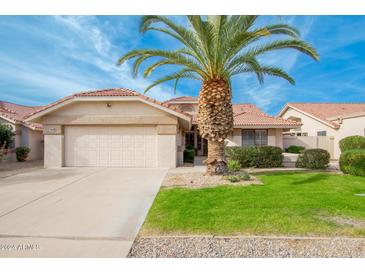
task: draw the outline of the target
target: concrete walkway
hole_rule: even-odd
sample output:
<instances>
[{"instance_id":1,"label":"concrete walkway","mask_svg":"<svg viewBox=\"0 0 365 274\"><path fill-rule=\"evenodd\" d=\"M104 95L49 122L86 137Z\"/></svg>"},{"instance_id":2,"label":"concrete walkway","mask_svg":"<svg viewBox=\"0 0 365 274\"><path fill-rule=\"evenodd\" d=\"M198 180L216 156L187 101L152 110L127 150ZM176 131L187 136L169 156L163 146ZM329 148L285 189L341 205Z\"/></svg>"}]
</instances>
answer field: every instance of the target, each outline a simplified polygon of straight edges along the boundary
<instances>
[{"instance_id":1,"label":"concrete walkway","mask_svg":"<svg viewBox=\"0 0 365 274\"><path fill-rule=\"evenodd\" d=\"M0 179L0 257L125 257L129 250L141 226L158 190L167 170L163 169L84 168L63 168L61 169L44 169Z\"/></svg>"},{"instance_id":2,"label":"concrete walkway","mask_svg":"<svg viewBox=\"0 0 365 274\"><path fill-rule=\"evenodd\" d=\"M22 173L30 172L38 169L42 169L43 167L43 160L28 160L23 162L11 161L0 161L0 178L3 178L11 176Z\"/></svg>"}]
</instances>

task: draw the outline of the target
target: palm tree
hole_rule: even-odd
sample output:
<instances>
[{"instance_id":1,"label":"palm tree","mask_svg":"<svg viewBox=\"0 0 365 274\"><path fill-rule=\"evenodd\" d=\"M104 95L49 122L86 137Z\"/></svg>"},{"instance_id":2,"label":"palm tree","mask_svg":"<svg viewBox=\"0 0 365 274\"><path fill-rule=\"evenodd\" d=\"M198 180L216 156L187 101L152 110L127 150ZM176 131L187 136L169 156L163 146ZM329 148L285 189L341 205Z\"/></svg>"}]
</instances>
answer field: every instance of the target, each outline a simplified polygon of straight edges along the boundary
<instances>
[{"instance_id":1,"label":"palm tree","mask_svg":"<svg viewBox=\"0 0 365 274\"><path fill-rule=\"evenodd\" d=\"M145 92L157 85L171 80L175 80L175 90L180 79L185 78L195 79L202 82L198 102L198 127L201 137L208 139L208 156L206 161L208 174L223 174L227 172L227 167L224 152L224 141L233 128L233 118L231 84L231 78L237 74L254 73L261 84L265 75L280 77L294 85L294 79L279 67L263 65L258 61L257 57L270 51L290 48L301 52L316 60L320 59L315 49L305 42L299 39L299 32L291 26L286 24L275 24L262 27L255 27L256 16L187 16L190 26L185 27L164 16L144 16L141 21L140 32L158 31L175 39L180 42L181 48L177 50L138 49L128 52L119 59L118 64L123 64L126 60L134 59L133 73L136 77L141 64L148 59L158 57L155 61L144 70L143 77L148 77L156 68L166 65L176 65L180 66L179 70L157 80L147 87ZM266 39L274 38L277 34L279 39Z\"/></svg>"}]
</instances>

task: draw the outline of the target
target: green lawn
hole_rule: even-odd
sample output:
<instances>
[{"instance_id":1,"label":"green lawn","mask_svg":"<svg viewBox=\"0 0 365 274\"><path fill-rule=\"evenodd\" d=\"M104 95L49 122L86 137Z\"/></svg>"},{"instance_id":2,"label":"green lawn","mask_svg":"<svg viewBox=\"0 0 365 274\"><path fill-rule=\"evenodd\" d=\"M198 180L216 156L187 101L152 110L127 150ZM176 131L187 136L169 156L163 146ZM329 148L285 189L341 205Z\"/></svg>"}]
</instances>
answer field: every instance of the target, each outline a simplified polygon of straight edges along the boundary
<instances>
[{"instance_id":1,"label":"green lawn","mask_svg":"<svg viewBox=\"0 0 365 274\"><path fill-rule=\"evenodd\" d=\"M195 189L176 188L172 189L161 189L150 211L143 227L142 234L201 234L234 235L242 234L259 235L330 235L365 236L365 229L363 225L365 221L365 197L354 196L355 193L365 193L365 178L352 176L315 172L304 172L300 173L276 173L264 174L257 176L263 181L264 185L240 186L222 186L213 188ZM334 216L354 220L360 220L361 226L357 227L337 223L327 219Z\"/></svg>"}]
</instances>

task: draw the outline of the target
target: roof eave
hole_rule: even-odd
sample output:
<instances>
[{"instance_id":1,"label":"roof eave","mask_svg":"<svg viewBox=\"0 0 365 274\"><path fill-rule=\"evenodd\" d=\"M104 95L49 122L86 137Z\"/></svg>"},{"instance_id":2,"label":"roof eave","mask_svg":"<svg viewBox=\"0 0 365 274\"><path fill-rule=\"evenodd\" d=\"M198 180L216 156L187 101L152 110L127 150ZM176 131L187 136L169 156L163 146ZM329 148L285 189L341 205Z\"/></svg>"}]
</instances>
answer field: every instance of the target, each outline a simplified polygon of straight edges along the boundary
<instances>
[{"instance_id":1,"label":"roof eave","mask_svg":"<svg viewBox=\"0 0 365 274\"><path fill-rule=\"evenodd\" d=\"M282 116L289 107L303 114L307 115L307 116L312 118L332 128L334 128L336 129L340 127L337 125L335 125L317 117L299 108L293 106L289 104L287 104L279 113L277 116L279 117L283 117Z\"/></svg>"},{"instance_id":2,"label":"roof eave","mask_svg":"<svg viewBox=\"0 0 365 274\"><path fill-rule=\"evenodd\" d=\"M192 118L188 115L179 112L157 103L157 101L150 99L141 98L141 96L81 96L77 97L72 97L66 100L48 108L40 111L28 117L23 121L28 122L37 122L43 116L75 102L79 102L102 101L139 101L155 107L171 114L185 121L184 125L187 127L191 127Z\"/></svg>"}]
</instances>

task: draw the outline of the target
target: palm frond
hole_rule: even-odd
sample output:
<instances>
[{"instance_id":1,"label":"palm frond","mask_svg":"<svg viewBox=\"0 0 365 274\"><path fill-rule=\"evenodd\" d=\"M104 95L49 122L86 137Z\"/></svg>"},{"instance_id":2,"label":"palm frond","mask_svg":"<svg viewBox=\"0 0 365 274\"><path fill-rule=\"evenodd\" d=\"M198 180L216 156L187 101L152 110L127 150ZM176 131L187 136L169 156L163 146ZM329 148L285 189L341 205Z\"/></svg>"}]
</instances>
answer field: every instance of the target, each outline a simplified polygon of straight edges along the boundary
<instances>
[{"instance_id":1,"label":"palm frond","mask_svg":"<svg viewBox=\"0 0 365 274\"><path fill-rule=\"evenodd\" d=\"M165 76L156 80L150 85L145 89L144 93L148 92L149 90L158 85L162 83L167 82L173 80L178 80L182 78L185 78L197 80L203 80L198 76L197 76L193 70L187 69L183 69L179 71L170 75ZM175 89L177 85L175 82Z\"/></svg>"},{"instance_id":2,"label":"palm frond","mask_svg":"<svg viewBox=\"0 0 365 274\"><path fill-rule=\"evenodd\" d=\"M319 56L315 49L307 43L303 41L296 39L290 39L288 40L281 40L268 43L263 45L257 46L255 48L251 49L247 52L247 54L255 56L271 51L275 50L284 49L294 49L299 51L309 56L315 60L319 60Z\"/></svg>"},{"instance_id":3,"label":"palm frond","mask_svg":"<svg viewBox=\"0 0 365 274\"><path fill-rule=\"evenodd\" d=\"M158 57L167 59L172 64L181 65L191 69L195 71L202 76L202 78L206 77L207 76L203 68L194 60L180 53L175 51L153 50L148 50L143 49L139 50L135 50L131 51L120 58L118 62L119 65L130 59L132 59L138 57L145 56L145 60L149 57Z\"/></svg>"},{"instance_id":4,"label":"palm frond","mask_svg":"<svg viewBox=\"0 0 365 274\"><path fill-rule=\"evenodd\" d=\"M235 76L236 75L245 73L249 73L249 72L262 75L262 79L263 80L259 81L262 85L264 79L263 77L264 75L273 76L285 79L286 80L291 84L295 85L295 80L289 75L286 72L279 68L270 66L261 66L258 68L249 67L244 65L239 67L237 67L233 72L232 70L231 76Z\"/></svg>"}]
</instances>

